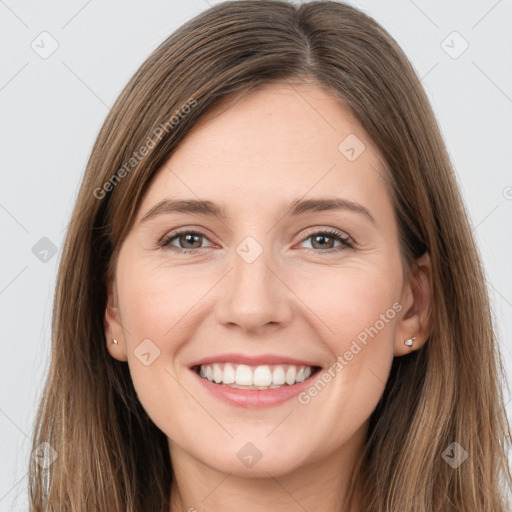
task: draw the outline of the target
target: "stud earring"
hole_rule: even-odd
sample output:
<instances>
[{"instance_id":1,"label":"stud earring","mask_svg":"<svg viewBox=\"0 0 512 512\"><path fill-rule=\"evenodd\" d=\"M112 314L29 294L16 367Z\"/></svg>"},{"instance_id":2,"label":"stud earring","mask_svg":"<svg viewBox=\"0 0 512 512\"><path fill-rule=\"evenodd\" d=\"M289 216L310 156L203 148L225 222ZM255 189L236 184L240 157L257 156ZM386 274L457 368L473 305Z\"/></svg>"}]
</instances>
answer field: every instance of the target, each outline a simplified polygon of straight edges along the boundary
<instances>
[{"instance_id":1,"label":"stud earring","mask_svg":"<svg viewBox=\"0 0 512 512\"><path fill-rule=\"evenodd\" d=\"M114 339L113 339L112 343L114 344L118 344L118 340Z\"/></svg>"},{"instance_id":2,"label":"stud earring","mask_svg":"<svg viewBox=\"0 0 512 512\"><path fill-rule=\"evenodd\" d=\"M411 337L411 338L404 341L404 344L409 347L412 347L414 342L416 338L415 337Z\"/></svg>"}]
</instances>

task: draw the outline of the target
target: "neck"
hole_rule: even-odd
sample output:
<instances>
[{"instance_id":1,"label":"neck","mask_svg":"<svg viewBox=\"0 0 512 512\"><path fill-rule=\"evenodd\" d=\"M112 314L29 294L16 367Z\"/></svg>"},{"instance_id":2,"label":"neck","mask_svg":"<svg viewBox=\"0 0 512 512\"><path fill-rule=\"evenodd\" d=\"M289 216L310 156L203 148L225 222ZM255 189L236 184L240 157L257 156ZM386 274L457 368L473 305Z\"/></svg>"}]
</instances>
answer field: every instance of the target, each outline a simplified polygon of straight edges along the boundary
<instances>
[{"instance_id":1,"label":"neck","mask_svg":"<svg viewBox=\"0 0 512 512\"><path fill-rule=\"evenodd\" d=\"M362 488L361 481L356 482L353 491L353 498L350 505L346 504L351 488L352 476L361 458L364 438L360 436L358 440L352 439L336 453L302 466L289 473L277 475L267 473L269 477L251 478L220 472L192 457L178 447L170 444L174 475L171 494L171 512L212 512L220 510L224 512L258 512L264 509L269 512L295 512L300 509L310 512L360 512L362 501Z\"/></svg>"}]
</instances>

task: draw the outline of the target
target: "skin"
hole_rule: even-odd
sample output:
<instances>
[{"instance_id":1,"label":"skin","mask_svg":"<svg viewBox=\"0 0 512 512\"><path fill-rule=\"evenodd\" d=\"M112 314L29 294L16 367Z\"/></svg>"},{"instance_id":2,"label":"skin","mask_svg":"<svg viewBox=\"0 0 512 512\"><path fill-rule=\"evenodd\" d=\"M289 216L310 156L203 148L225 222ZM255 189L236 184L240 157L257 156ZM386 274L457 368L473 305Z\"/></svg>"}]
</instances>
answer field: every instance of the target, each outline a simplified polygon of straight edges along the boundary
<instances>
[{"instance_id":1,"label":"skin","mask_svg":"<svg viewBox=\"0 0 512 512\"><path fill-rule=\"evenodd\" d=\"M128 363L138 398L153 421L168 436L170 454L175 472L171 510L269 510L348 511L342 506L350 476L363 450L369 418L382 395L393 359L420 348L427 338L431 290L431 265L427 253L406 274L401 264L396 216L383 176L386 171L376 147L347 108L331 94L313 84L272 84L207 112L155 176L144 197L134 225L120 249L114 282L109 286L105 322L108 349L112 357ZM251 410L226 404L207 392L187 367L201 358L228 352L283 355L314 361L325 369L348 350L358 335L374 323L397 302L401 308L322 390L305 405L293 399L276 406ZM198 214L166 213L141 223L144 214L164 198L208 199L225 207L229 216L223 220ZM341 197L361 204L371 213L376 223L353 211L315 211L292 217L283 206L296 198ZM189 228L205 235L196 239L174 238L171 245L191 252L177 255L157 242L179 228ZM353 248L331 252L342 244L337 239L316 243L314 232L335 228L356 242ZM365 144L365 150L352 162L337 147L351 133ZM235 251L248 235L254 238L264 251L250 264ZM146 367L133 351L146 338L160 349L160 355ZM241 463L236 454L248 441L255 445L263 457L250 468ZM413 348L403 344L411 335L417 337Z\"/></svg>"}]
</instances>

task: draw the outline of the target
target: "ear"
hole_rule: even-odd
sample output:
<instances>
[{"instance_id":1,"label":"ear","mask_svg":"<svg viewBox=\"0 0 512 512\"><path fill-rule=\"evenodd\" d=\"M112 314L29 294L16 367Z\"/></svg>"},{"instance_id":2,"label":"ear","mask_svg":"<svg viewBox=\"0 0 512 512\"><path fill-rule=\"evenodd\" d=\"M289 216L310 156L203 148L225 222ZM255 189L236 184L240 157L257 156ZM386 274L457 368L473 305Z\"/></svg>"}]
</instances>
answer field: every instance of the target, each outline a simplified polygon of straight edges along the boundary
<instances>
[{"instance_id":1,"label":"ear","mask_svg":"<svg viewBox=\"0 0 512 512\"><path fill-rule=\"evenodd\" d=\"M107 284L107 302L105 311L104 322L105 333L107 348L111 356L120 361L127 361L126 350L126 343L124 329L123 329L118 305L117 294L117 288L115 282ZM116 344L112 341L116 339L118 343Z\"/></svg>"},{"instance_id":2,"label":"ear","mask_svg":"<svg viewBox=\"0 0 512 512\"><path fill-rule=\"evenodd\" d=\"M402 356L422 347L427 340L431 330L432 294L432 271L429 253L427 251L413 263L408 273L404 284L400 303L403 305L402 315L397 326L394 353L395 356ZM410 347L405 345L404 341L413 337L415 337L414 344Z\"/></svg>"}]
</instances>

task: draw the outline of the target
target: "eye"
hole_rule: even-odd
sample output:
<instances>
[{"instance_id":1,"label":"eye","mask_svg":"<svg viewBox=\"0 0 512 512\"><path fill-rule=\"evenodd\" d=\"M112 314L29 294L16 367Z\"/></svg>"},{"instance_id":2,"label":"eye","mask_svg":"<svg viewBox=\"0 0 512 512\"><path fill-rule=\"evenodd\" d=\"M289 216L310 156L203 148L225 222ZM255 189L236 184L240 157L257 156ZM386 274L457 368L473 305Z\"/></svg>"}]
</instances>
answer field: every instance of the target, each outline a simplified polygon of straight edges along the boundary
<instances>
[{"instance_id":1,"label":"eye","mask_svg":"<svg viewBox=\"0 0 512 512\"><path fill-rule=\"evenodd\" d=\"M312 250L319 248L322 250L318 251L313 252L325 252L330 253L342 251L348 248L353 248L354 246L350 238L342 232L334 229L330 229L326 230L317 230L309 233L302 243L311 239ZM341 244L337 247L332 246L335 241L337 241Z\"/></svg>"},{"instance_id":2,"label":"eye","mask_svg":"<svg viewBox=\"0 0 512 512\"><path fill-rule=\"evenodd\" d=\"M321 250L313 252L327 252L329 253L341 251L354 246L350 238L342 232L334 229L326 230L317 230L309 233L302 243L312 238L312 250L319 248ZM166 248L177 253L188 253L204 248L201 242L201 238L208 240L202 232L187 230L182 230L164 237L159 243L159 247ZM183 247L178 247L171 243L176 240ZM341 244L337 247L332 247L332 244L337 241Z\"/></svg>"},{"instance_id":3,"label":"eye","mask_svg":"<svg viewBox=\"0 0 512 512\"><path fill-rule=\"evenodd\" d=\"M197 241L202 238L206 239L205 235L197 231L183 230L163 238L159 244L162 248L167 248L177 253L186 253L194 251L194 249L202 249L203 247L201 243ZM171 244L175 240L184 245L184 247L177 247Z\"/></svg>"}]
</instances>

